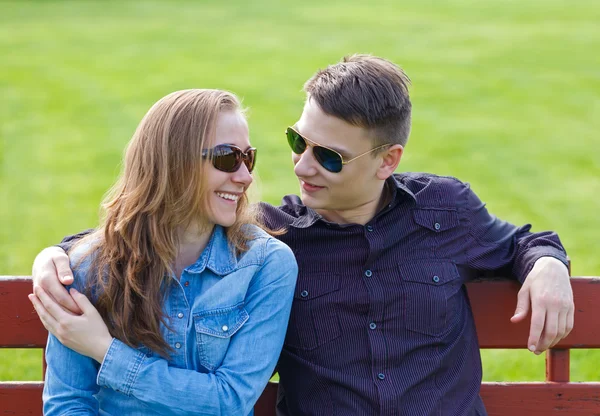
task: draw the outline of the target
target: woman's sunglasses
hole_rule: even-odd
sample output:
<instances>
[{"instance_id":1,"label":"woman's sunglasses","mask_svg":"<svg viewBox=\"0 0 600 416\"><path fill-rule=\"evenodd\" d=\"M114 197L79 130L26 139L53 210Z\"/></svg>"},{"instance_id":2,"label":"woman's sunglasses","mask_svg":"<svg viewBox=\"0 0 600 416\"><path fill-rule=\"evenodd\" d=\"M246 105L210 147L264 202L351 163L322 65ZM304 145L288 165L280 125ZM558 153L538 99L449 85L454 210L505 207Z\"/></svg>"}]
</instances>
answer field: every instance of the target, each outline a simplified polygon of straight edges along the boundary
<instances>
[{"instance_id":1,"label":"woman's sunglasses","mask_svg":"<svg viewBox=\"0 0 600 416\"><path fill-rule=\"evenodd\" d=\"M220 144L211 149L206 149L202 151L202 158L210 158L212 163L215 168L221 171L230 173L235 172L239 169L242 163L244 163L250 173L253 171L256 161L256 148L250 148L245 152L240 148L234 145L228 144Z\"/></svg>"},{"instance_id":2,"label":"woman's sunglasses","mask_svg":"<svg viewBox=\"0 0 600 416\"><path fill-rule=\"evenodd\" d=\"M294 153L299 155L303 154L308 146L312 147L313 154L318 163L324 168L329 171L335 173L341 172L343 166L363 156L386 146L389 146L390 144L381 145L359 155L349 160L345 161L340 153L334 150L311 141L301 135L291 127L286 128L286 134L289 145Z\"/></svg>"}]
</instances>

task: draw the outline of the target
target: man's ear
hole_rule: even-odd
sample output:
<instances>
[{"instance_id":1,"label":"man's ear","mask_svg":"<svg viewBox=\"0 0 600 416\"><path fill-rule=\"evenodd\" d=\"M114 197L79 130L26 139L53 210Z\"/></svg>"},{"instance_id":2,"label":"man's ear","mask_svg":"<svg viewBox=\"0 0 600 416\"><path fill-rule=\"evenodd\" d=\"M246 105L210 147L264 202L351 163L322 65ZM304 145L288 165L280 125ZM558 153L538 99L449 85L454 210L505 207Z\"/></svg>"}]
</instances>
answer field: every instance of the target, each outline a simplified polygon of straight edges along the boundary
<instances>
[{"instance_id":1,"label":"man's ear","mask_svg":"<svg viewBox=\"0 0 600 416\"><path fill-rule=\"evenodd\" d=\"M379 180L384 180L391 176L394 172L398 166L402 157L404 149L402 145L396 144L386 149L379 156L381 159L381 163L376 174Z\"/></svg>"}]
</instances>

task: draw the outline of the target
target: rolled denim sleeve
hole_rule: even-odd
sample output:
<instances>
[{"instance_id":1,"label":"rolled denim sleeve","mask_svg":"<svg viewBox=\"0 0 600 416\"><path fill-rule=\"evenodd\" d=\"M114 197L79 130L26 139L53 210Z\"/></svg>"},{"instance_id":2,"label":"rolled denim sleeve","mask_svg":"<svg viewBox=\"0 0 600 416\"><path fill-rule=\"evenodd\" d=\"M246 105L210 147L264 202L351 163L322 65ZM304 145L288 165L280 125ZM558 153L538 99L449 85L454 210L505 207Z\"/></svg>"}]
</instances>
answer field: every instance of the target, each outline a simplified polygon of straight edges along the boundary
<instances>
[{"instance_id":1,"label":"rolled denim sleeve","mask_svg":"<svg viewBox=\"0 0 600 416\"><path fill-rule=\"evenodd\" d=\"M84 415L99 415L99 404L94 395L98 392L99 388L96 383L96 376L98 372L98 363L92 359L84 356L62 345L58 339L50 334L48 338L45 357L47 364L43 394L43 410L45 416Z\"/></svg>"},{"instance_id":2,"label":"rolled denim sleeve","mask_svg":"<svg viewBox=\"0 0 600 416\"><path fill-rule=\"evenodd\" d=\"M502 220L489 213L485 205L471 189L468 184L463 184L464 188L462 191L464 198L465 217L471 239L466 251L469 264L474 268L481 271L502 270L509 272L522 283L523 283L537 260L543 257L553 257L561 261L568 267L568 260L564 249L557 234L550 231L532 233L530 224L519 227Z\"/></svg>"},{"instance_id":3,"label":"rolled denim sleeve","mask_svg":"<svg viewBox=\"0 0 600 416\"><path fill-rule=\"evenodd\" d=\"M245 306L250 318L233 337L221 366L213 373L202 373L192 370L170 367L167 361L158 357L150 357L118 341L114 341L107 353L98 375L98 384L135 397L163 415L248 415L268 382L276 365L284 341L298 271L296 261L290 249L282 243L271 238L267 244L265 261L253 278L246 295Z\"/></svg>"}]
</instances>

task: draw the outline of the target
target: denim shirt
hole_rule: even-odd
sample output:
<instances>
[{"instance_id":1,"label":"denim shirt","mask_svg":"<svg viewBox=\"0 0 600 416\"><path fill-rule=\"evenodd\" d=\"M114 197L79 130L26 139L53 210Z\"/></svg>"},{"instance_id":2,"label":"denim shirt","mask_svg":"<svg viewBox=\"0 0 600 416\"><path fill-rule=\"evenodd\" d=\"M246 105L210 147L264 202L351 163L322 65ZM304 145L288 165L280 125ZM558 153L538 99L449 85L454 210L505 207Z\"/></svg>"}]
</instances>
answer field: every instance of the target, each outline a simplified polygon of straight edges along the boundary
<instances>
[{"instance_id":1,"label":"denim shirt","mask_svg":"<svg viewBox=\"0 0 600 416\"><path fill-rule=\"evenodd\" d=\"M257 229L248 251L236 257L228 245L224 229L217 225L207 246L197 261L184 270L179 281L173 277L164 310L173 332L162 326L163 337L174 351L168 361L144 347L133 349L117 339L113 340L101 364L62 345L53 335L49 335L46 351L47 368L43 396L45 415L101 414L106 415L252 415L254 405L273 373L285 336L297 274L297 264L291 251L287 246ZM82 246L70 254L75 277L74 287L83 290L90 261L77 264L77 253L81 254L86 249Z\"/></svg>"}]
</instances>

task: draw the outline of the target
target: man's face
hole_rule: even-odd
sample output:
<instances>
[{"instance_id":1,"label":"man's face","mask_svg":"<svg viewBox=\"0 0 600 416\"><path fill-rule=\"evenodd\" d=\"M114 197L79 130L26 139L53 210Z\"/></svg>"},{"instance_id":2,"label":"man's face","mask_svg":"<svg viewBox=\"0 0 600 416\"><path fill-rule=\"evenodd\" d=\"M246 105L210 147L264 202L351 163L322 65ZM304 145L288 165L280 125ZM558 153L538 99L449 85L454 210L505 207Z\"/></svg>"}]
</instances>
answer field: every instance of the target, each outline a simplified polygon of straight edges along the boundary
<instances>
[{"instance_id":1,"label":"man's face","mask_svg":"<svg viewBox=\"0 0 600 416\"><path fill-rule=\"evenodd\" d=\"M367 203L379 198L381 191L381 182L376 176L376 172L381 163L381 158L370 154L363 156L343 166L341 172L335 173L329 172L318 163L313 154L312 149L309 145L302 155L292 154L292 159L295 166L294 171L299 180L302 200L305 205L316 210L325 211L349 211L358 210ZM300 119L295 126L296 130L303 136L314 143L328 147L340 153L346 161L372 149L374 145L366 129L352 125L338 118L325 114L313 100L308 99Z\"/></svg>"}]
</instances>

